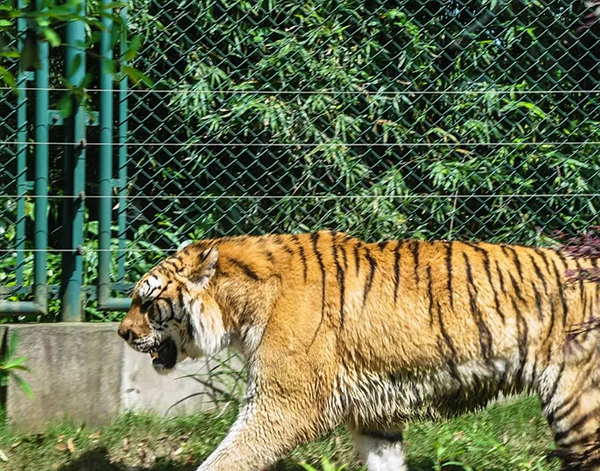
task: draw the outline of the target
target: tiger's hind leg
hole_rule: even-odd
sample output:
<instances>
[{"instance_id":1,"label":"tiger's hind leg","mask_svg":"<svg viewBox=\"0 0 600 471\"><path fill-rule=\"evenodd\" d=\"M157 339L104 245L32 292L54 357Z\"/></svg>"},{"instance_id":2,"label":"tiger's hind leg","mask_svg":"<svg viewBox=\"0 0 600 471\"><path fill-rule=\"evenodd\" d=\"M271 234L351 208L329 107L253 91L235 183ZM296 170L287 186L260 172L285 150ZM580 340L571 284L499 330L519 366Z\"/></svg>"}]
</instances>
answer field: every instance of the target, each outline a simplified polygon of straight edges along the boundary
<instances>
[{"instance_id":1,"label":"tiger's hind leg","mask_svg":"<svg viewBox=\"0 0 600 471\"><path fill-rule=\"evenodd\" d=\"M550 424L556 444L554 455L560 458L562 462L561 471L600 471L600 362L595 351L587 363L569 364L568 358L564 364L555 371L554 378L548 382L540 395L544 412Z\"/></svg>"},{"instance_id":2,"label":"tiger's hind leg","mask_svg":"<svg viewBox=\"0 0 600 471\"><path fill-rule=\"evenodd\" d=\"M408 471L405 461L401 432L394 431L352 430L358 452L367 467L368 471Z\"/></svg>"}]
</instances>

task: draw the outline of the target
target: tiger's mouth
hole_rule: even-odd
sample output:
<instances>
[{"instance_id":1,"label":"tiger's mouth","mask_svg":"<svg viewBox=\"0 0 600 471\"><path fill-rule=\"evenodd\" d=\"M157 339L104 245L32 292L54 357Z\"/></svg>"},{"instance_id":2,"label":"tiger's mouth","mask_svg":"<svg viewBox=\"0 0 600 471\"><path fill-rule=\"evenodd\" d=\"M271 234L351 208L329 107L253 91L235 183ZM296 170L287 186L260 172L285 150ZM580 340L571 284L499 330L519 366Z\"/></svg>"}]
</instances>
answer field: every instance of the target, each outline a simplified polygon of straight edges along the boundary
<instances>
[{"instance_id":1,"label":"tiger's mouth","mask_svg":"<svg viewBox=\"0 0 600 471\"><path fill-rule=\"evenodd\" d=\"M165 340L155 348L149 351L152 361L153 367L158 370L171 369L174 367L177 361L178 351L176 344L172 339L169 338Z\"/></svg>"}]
</instances>

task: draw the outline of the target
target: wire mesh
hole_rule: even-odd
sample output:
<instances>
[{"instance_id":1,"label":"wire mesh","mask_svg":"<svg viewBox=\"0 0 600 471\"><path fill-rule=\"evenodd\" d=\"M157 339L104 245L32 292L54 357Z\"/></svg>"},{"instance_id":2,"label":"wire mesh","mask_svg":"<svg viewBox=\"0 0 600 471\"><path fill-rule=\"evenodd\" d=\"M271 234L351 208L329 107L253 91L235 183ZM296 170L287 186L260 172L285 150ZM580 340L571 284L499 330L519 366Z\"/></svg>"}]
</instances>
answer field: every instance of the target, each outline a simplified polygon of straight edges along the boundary
<instances>
[{"instance_id":1,"label":"wire mesh","mask_svg":"<svg viewBox=\"0 0 600 471\"><path fill-rule=\"evenodd\" d=\"M153 85L138 84L128 91L127 182L114 188L128 196L113 207L113 283L128 284L185 240L236 234L310 231L325 228L346 231L369 240L404 237L469 239L544 244L554 228L577 233L596 221L600 178L599 67L599 23L585 24L586 3L557 0L542 3L526 1L337 0L230 2L218 1L133 0L127 22L131 34L141 34L144 43L133 65L153 80ZM95 282L97 258L95 184L97 145L118 145L98 142L92 129L88 157L88 190L84 282L90 286ZM118 274L116 248L120 239L125 246L125 272ZM115 227L121 204L126 204L127 226L123 232ZM4 199L0 200L0 221L14 221ZM50 239L52 248L59 248L60 226L56 225ZM61 139L51 139L51 155L60 155ZM4 142L16 141L16 135L6 132ZM9 114L1 129L12 130ZM11 194L13 187L0 185L3 194ZM105 318L90 305L90 316ZM0 105L11 107L7 94ZM115 179L119 170L115 156ZM51 193L61 196L58 186Z\"/></svg>"}]
</instances>

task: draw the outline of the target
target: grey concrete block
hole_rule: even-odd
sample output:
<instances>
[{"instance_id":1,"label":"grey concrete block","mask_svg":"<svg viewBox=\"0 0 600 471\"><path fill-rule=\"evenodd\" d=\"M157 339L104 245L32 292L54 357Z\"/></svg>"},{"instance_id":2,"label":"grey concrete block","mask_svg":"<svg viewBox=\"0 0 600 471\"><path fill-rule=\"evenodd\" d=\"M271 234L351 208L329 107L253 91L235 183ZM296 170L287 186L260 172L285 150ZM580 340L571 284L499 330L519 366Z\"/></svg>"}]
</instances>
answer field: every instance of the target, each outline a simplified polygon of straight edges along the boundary
<instances>
[{"instance_id":1,"label":"grey concrete block","mask_svg":"<svg viewBox=\"0 0 600 471\"><path fill-rule=\"evenodd\" d=\"M35 324L9 325L9 333L17 332L19 339L17 354L27 358L26 364L32 371L23 373L22 377L29 383L34 393L33 400L26 397L13 382L9 382L7 402L8 417L21 428L30 430L37 429L50 422L66 417L92 424L105 423L119 413L121 401L121 372L123 364L123 342L117 337L115 324L60 323L56 324Z\"/></svg>"},{"instance_id":2,"label":"grey concrete block","mask_svg":"<svg viewBox=\"0 0 600 471\"><path fill-rule=\"evenodd\" d=\"M237 385L231 380L234 371L241 370L241 362L237 359L228 360L228 353L224 352L215 359L192 361L188 359L180 363L168 374L157 374L151 365L151 360L148 354L140 354L127 347L124 356L123 381L122 399L124 409L136 411L152 411L161 415L169 416L179 414L213 410L223 405L228 400L227 395L220 392L231 393ZM232 368L231 374L227 375L221 367L222 362L227 362L227 369Z\"/></svg>"},{"instance_id":3,"label":"grey concrete block","mask_svg":"<svg viewBox=\"0 0 600 471\"><path fill-rule=\"evenodd\" d=\"M44 428L48 423L65 417L92 425L107 423L124 410L148 411L163 415L169 415L211 410L222 406L229 400L228 393L241 398L244 386L240 373L243 367L238 357L231 357L232 352L224 351L213 359L181 362L169 375L160 375L153 370L149 355L135 352L116 334L116 323L59 323L55 324L28 324L7 326L10 332L16 332L19 337L17 355L26 357L26 364L32 371L21 374L33 390L35 397L31 399L25 396L13 381L8 383L7 412L10 420L21 429L35 431ZM197 375L196 379L189 377L183 378L187 375Z\"/></svg>"}]
</instances>

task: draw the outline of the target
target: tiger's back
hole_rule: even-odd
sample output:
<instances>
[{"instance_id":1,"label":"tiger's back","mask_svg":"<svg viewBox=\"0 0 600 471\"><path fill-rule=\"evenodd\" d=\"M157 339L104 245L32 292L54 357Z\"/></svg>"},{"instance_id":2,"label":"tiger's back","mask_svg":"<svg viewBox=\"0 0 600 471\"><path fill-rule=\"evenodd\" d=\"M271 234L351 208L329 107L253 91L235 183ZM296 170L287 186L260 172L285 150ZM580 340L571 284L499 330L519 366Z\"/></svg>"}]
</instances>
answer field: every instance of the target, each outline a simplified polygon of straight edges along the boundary
<instances>
[{"instance_id":1,"label":"tiger's back","mask_svg":"<svg viewBox=\"0 0 600 471\"><path fill-rule=\"evenodd\" d=\"M566 282L566 272L577 267L578 263L553 250L483 243L396 241L368 244L341 234L319 233L293 237L298 259L288 268L299 272L310 266L306 282L298 275L281 292L300 301L298 310L289 312L289 316L299 316L313 326L304 340L308 344L330 341L341 366L335 378L336 387L330 403L337 415L345 408L352 420L391 423L419 415L445 415L480 406L500 393L510 394L526 390L538 393L544 402L549 402L563 361L572 364L584 361L599 341L595 332L573 340L572 355L565 355L567 331L573 326L598 318L597 285Z\"/></svg>"}]
</instances>

